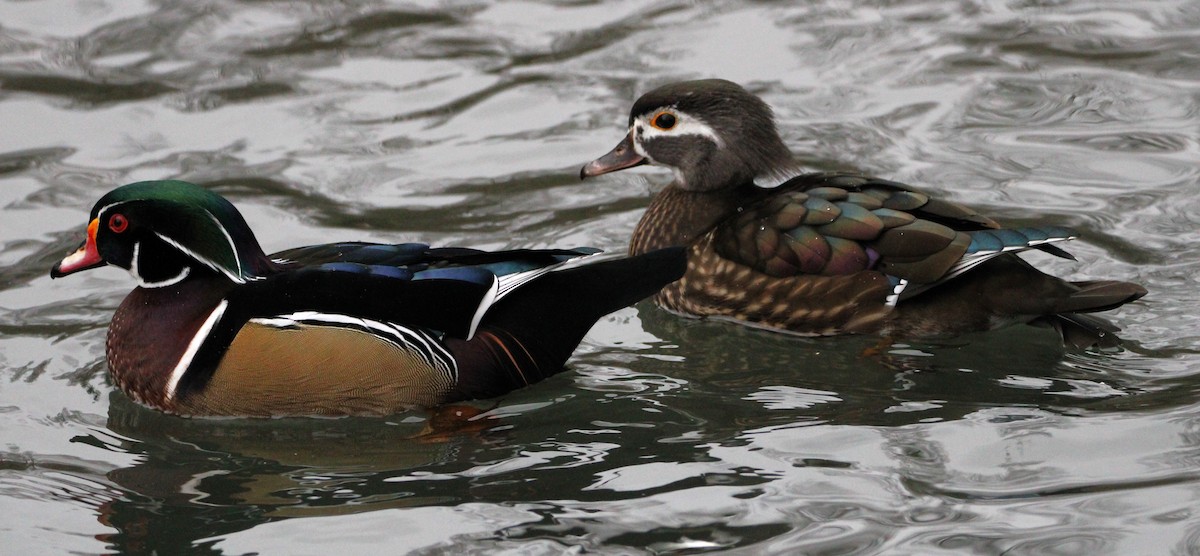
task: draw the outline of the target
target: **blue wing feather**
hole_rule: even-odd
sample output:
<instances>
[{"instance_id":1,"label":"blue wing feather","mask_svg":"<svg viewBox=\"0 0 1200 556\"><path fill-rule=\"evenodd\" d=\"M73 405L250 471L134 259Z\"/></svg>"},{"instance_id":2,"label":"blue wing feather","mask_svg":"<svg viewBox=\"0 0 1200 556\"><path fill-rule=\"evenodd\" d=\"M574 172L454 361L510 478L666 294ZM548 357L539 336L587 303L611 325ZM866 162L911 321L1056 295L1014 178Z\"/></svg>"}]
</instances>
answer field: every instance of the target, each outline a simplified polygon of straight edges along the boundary
<instances>
[{"instance_id":1,"label":"blue wing feather","mask_svg":"<svg viewBox=\"0 0 1200 556\"><path fill-rule=\"evenodd\" d=\"M988 254L1006 250L1011 251L1035 247L1044 243L1068 240L1076 237L1075 232L1066 228L1054 226L1028 227L1005 229L993 229L968 232L971 238L971 242L967 249L967 254Z\"/></svg>"},{"instance_id":2,"label":"blue wing feather","mask_svg":"<svg viewBox=\"0 0 1200 556\"><path fill-rule=\"evenodd\" d=\"M432 279L449 280L468 282L484 286L490 286L495 279L496 275L489 270L478 266L472 267L461 267L439 268L429 269L420 271L413 274L413 280L428 280Z\"/></svg>"},{"instance_id":3,"label":"blue wing feather","mask_svg":"<svg viewBox=\"0 0 1200 556\"><path fill-rule=\"evenodd\" d=\"M936 282L903 289L898 295L900 300L907 299L960 275L990 259L1006 253L1012 253L1032 249L1039 249L1054 255L1074 259L1069 254L1050 244L1074 239L1078 235L1071 229L1055 226L990 229L966 232L971 236L971 242L962 258L946 272L944 276ZM896 286L896 277L889 276L893 286Z\"/></svg>"},{"instance_id":4,"label":"blue wing feather","mask_svg":"<svg viewBox=\"0 0 1200 556\"><path fill-rule=\"evenodd\" d=\"M273 254L272 258L283 262L285 271L308 273L315 272L344 273L381 277L404 281L417 280L450 280L490 287L498 277L524 273L601 251L593 248L533 250L525 249L492 252L460 247L431 248L425 243L381 244L358 242L343 242L297 248Z\"/></svg>"}]
</instances>

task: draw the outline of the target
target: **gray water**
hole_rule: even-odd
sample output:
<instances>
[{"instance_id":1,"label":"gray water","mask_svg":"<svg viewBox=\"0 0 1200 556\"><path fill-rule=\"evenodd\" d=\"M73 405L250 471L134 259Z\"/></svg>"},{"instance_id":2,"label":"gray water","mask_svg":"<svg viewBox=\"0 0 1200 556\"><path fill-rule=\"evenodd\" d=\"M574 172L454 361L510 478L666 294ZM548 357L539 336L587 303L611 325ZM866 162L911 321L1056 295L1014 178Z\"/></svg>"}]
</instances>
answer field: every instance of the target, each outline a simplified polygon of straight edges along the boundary
<instances>
[{"instance_id":1,"label":"gray water","mask_svg":"<svg viewBox=\"0 0 1200 556\"><path fill-rule=\"evenodd\" d=\"M1200 5L1193 0L1126 2L865 2L482 2L44 0L0 2L0 538L5 553L312 554L468 553L1003 554L1200 554L1200 186ZM674 317L643 303L600 321L562 375L501 398L474 403L484 416L463 426L423 435L432 415L421 410L384 419L189 420L161 415L131 403L107 378L102 345L110 314L133 285L125 272L106 268L51 282L48 267L78 245L90 205L114 185L176 176L208 185L237 203L269 251L334 240L413 241L492 248L590 245L619 252L664 172L645 168L578 183L578 167L616 144L635 96L668 80L723 76L747 84L774 106L789 144L812 169L853 169L923 186L1011 224L1054 223L1079 229L1074 262L1031 254L1034 263L1063 276L1136 281L1151 291L1144 300L1109 313L1129 342L1120 352L1064 352L1051 331L1017 328L936 345L897 345L871 356L872 338L800 339Z\"/></svg>"}]
</instances>

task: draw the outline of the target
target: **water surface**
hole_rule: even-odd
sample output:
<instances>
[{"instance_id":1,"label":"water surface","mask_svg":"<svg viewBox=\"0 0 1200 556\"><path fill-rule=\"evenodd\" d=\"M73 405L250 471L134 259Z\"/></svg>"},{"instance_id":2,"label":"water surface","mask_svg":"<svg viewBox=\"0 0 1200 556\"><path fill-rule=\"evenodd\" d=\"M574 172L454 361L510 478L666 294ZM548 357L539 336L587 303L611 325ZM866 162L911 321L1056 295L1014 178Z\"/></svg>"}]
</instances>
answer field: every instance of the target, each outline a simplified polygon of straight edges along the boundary
<instances>
[{"instance_id":1,"label":"water surface","mask_svg":"<svg viewBox=\"0 0 1200 556\"><path fill-rule=\"evenodd\" d=\"M490 553L996 554L1200 554L1200 299L1200 9L1195 2L875 2L409 2L44 0L0 2L0 512L0 540L11 553L299 554L428 552ZM1047 330L1019 328L933 345L897 345L871 356L874 338L800 339L673 317L644 303L606 318L592 331L564 373L531 388L473 405L486 413L466 427L425 435L433 416L417 411L384 419L187 420L139 408L113 388L102 360L109 316L132 285L125 272L107 268L51 282L47 269L78 243L91 203L116 184L171 177L204 183L237 203L269 251L337 239L470 245L485 248L591 245L619 252L664 172L640 169L579 184L578 167L616 144L636 95L665 81L720 76L744 83L774 106L787 140L808 168L858 170L923 186L1014 225L1051 222L1079 229L1074 262L1031 254L1036 265L1065 276L1139 281L1151 295L1110 314L1129 342L1122 352L1065 352Z\"/></svg>"}]
</instances>

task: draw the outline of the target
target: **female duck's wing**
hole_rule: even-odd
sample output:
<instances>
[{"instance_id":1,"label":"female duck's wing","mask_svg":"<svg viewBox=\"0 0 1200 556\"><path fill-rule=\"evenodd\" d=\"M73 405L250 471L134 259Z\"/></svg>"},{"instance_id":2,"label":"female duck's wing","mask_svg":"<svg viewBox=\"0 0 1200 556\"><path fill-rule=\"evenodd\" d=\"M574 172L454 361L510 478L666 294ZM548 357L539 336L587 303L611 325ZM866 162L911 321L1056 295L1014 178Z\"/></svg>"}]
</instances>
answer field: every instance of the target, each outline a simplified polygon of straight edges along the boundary
<instances>
[{"instance_id":1,"label":"female duck's wing","mask_svg":"<svg viewBox=\"0 0 1200 556\"><path fill-rule=\"evenodd\" d=\"M854 176L820 174L798 177L780 186L780 190L745 208L738 215L718 225L712 236L712 248L726 259L776 277L807 275L826 276L848 275L865 271L876 271L888 276L896 287L887 302L893 305L909 283L920 284L909 295L949 280L1000 254L1045 246L1076 237L1070 230L1058 227L1035 227L1001 229L995 222L961 205L935 199L897 183Z\"/></svg>"}]
</instances>

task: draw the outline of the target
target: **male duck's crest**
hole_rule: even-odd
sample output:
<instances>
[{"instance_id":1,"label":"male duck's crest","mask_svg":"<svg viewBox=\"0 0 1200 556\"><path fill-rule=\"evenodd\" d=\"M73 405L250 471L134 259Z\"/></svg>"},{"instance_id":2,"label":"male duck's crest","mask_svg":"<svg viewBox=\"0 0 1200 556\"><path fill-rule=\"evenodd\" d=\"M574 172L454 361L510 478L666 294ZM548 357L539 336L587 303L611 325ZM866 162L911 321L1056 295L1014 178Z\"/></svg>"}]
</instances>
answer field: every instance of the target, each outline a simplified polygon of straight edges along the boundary
<instances>
[{"instance_id":1,"label":"male duck's crest","mask_svg":"<svg viewBox=\"0 0 1200 556\"><path fill-rule=\"evenodd\" d=\"M1031 248L1071 259L1056 243L1075 238L1075 232L1054 226L1008 229L966 207L930 196L895 182L848 174L799 174L776 129L769 106L737 84L724 80L697 80L666 85L642 95L631 109L628 133L613 150L581 168L582 179L644 164L666 166L677 178L653 199L630 240L631 254L669 246L688 246L690 263L684 277L657 294L658 304L685 315L731 319L749 325L808 335L868 333L921 338L943 337L1020 322L1045 323L1059 329L1068 343L1078 346L1115 344L1114 327L1085 313L1107 310L1145 295L1144 287L1119 281L1067 282L1039 272L1014 254ZM758 178L782 178L783 183L771 190L755 186Z\"/></svg>"},{"instance_id":2,"label":"male duck's crest","mask_svg":"<svg viewBox=\"0 0 1200 556\"><path fill-rule=\"evenodd\" d=\"M104 196L91 212L85 244L52 268L53 278L108 264L128 269L143 286L133 290L114 314L105 345L109 370L117 385L135 400L165 411L189 415L306 415L386 414L413 407L502 394L558 373L583 336L600 317L651 294L682 274L686 260L682 249L668 249L638 257L596 257L594 249L483 251L465 248L437 248L415 243L391 245L349 242L295 248L266 257L237 209L222 197L183 181L131 183Z\"/></svg>"},{"instance_id":3,"label":"male duck's crest","mask_svg":"<svg viewBox=\"0 0 1200 556\"><path fill-rule=\"evenodd\" d=\"M254 235L238 211L225 198L186 182L165 180L132 183L115 189L101 198L91 211L87 238L79 250L54 268L51 274L57 277L107 263L129 270L142 287L162 287L178 283L193 272L207 270L219 273L232 282L241 283L261 278L275 267L263 253Z\"/></svg>"}]
</instances>

